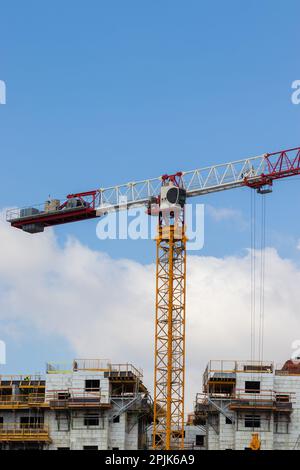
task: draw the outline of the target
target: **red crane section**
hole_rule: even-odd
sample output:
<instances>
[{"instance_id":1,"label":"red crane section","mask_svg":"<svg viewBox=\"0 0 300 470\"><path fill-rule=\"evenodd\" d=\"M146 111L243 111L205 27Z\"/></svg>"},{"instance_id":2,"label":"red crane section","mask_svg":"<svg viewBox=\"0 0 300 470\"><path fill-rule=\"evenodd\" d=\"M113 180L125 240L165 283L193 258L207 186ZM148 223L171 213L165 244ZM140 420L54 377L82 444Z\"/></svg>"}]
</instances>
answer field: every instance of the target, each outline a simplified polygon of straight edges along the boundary
<instances>
[{"instance_id":1,"label":"red crane section","mask_svg":"<svg viewBox=\"0 0 300 470\"><path fill-rule=\"evenodd\" d=\"M245 181L245 185L249 187L258 189L262 187L267 185L272 186L274 180L285 178L291 176L300 174L300 147L291 149L285 150L278 152L270 153L265 155L265 160L267 167L267 173L262 173L256 181L252 182L246 176Z\"/></svg>"}]
</instances>

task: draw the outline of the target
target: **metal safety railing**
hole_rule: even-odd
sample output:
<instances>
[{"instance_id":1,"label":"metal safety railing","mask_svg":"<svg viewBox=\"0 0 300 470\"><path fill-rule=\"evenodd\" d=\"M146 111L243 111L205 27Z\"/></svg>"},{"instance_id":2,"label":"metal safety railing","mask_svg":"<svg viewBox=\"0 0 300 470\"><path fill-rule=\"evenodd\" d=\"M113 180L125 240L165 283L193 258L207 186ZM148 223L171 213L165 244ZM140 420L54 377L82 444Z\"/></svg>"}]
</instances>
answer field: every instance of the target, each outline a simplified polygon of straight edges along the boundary
<instances>
[{"instance_id":1,"label":"metal safety railing","mask_svg":"<svg viewBox=\"0 0 300 470\"><path fill-rule=\"evenodd\" d=\"M62 363L48 362L46 366L47 374L70 374L74 372L82 371L103 372L109 372L113 375L119 376L126 375L133 375L139 378L143 377L143 371L137 368L129 363L125 363L113 364L107 359L75 359L72 364L68 363Z\"/></svg>"},{"instance_id":2,"label":"metal safety railing","mask_svg":"<svg viewBox=\"0 0 300 470\"><path fill-rule=\"evenodd\" d=\"M203 384L207 383L211 378L217 378L215 377L224 378L229 377L230 373L233 378L236 373L274 373L274 367L273 362L269 361L248 361L226 360L210 360L207 366L203 375Z\"/></svg>"},{"instance_id":3,"label":"metal safety railing","mask_svg":"<svg viewBox=\"0 0 300 470\"><path fill-rule=\"evenodd\" d=\"M9 386L14 384L15 383L20 383L23 385L37 384L44 385L44 380L45 380L42 375L38 374L13 374L15 375L9 374L1 374L0 377L0 387L3 386Z\"/></svg>"},{"instance_id":4,"label":"metal safety railing","mask_svg":"<svg viewBox=\"0 0 300 470\"><path fill-rule=\"evenodd\" d=\"M0 426L0 441L40 441L49 442L50 440L49 429L47 425L38 423L34 424L10 423L2 423Z\"/></svg>"},{"instance_id":5,"label":"metal safety railing","mask_svg":"<svg viewBox=\"0 0 300 470\"><path fill-rule=\"evenodd\" d=\"M216 393L216 395L222 399L225 398L231 398L243 400L244 399L261 399L274 401L279 402L293 402L295 399L295 392L277 391L273 389L268 389L252 390L244 388L233 388L231 392L227 394L225 393ZM202 393L200 392L196 394L196 403L200 403L204 402L211 393Z\"/></svg>"},{"instance_id":6,"label":"metal safety railing","mask_svg":"<svg viewBox=\"0 0 300 470\"><path fill-rule=\"evenodd\" d=\"M46 373L49 374L70 374L73 372L73 368L71 364L69 363L61 363L51 362L47 362L46 365Z\"/></svg>"},{"instance_id":7,"label":"metal safety railing","mask_svg":"<svg viewBox=\"0 0 300 470\"><path fill-rule=\"evenodd\" d=\"M22 394L0 395L0 409L26 408L29 407L41 407L46 406L45 399L45 394L33 393L28 394Z\"/></svg>"},{"instance_id":8,"label":"metal safety railing","mask_svg":"<svg viewBox=\"0 0 300 470\"><path fill-rule=\"evenodd\" d=\"M86 371L84 370L93 371L105 371L109 370L110 365L110 361L107 359L75 359L73 362L73 371Z\"/></svg>"},{"instance_id":9,"label":"metal safety railing","mask_svg":"<svg viewBox=\"0 0 300 470\"><path fill-rule=\"evenodd\" d=\"M101 392L102 389L86 391L81 389L67 388L69 389L53 390L48 391L44 394L24 394L0 395L0 409L22 409L26 408L67 407L82 407L106 405L109 404L109 395Z\"/></svg>"},{"instance_id":10,"label":"metal safety railing","mask_svg":"<svg viewBox=\"0 0 300 470\"><path fill-rule=\"evenodd\" d=\"M248 391L244 389L239 389L234 392L231 398L230 404L231 408L243 407L262 408L277 410L288 411L292 409L293 403L295 400L295 394L291 392L277 392L273 390L264 389L260 390L256 390Z\"/></svg>"},{"instance_id":11,"label":"metal safety railing","mask_svg":"<svg viewBox=\"0 0 300 470\"><path fill-rule=\"evenodd\" d=\"M203 412L208 411L209 406L212 402L225 402L231 409L238 408L248 407L255 408L268 408L280 411L287 411L292 410L293 404L295 401L295 392L285 392L266 389L258 390L234 389L228 394L222 393L211 393L207 394L203 393L196 393L195 412Z\"/></svg>"},{"instance_id":12,"label":"metal safety railing","mask_svg":"<svg viewBox=\"0 0 300 470\"><path fill-rule=\"evenodd\" d=\"M102 393L101 389L97 390L86 391L82 389L70 388L65 389L57 390L47 390L45 398L46 402L49 403L50 408L66 408L87 407L102 406L106 406L110 404L108 394Z\"/></svg>"},{"instance_id":13,"label":"metal safety railing","mask_svg":"<svg viewBox=\"0 0 300 470\"><path fill-rule=\"evenodd\" d=\"M143 377L143 373L142 369L139 369L129 363L124 363L122 364L110 364L110 368L109 371L115 376L134 376L138 378L142 378Z\"/></svg>"}]
</instances>

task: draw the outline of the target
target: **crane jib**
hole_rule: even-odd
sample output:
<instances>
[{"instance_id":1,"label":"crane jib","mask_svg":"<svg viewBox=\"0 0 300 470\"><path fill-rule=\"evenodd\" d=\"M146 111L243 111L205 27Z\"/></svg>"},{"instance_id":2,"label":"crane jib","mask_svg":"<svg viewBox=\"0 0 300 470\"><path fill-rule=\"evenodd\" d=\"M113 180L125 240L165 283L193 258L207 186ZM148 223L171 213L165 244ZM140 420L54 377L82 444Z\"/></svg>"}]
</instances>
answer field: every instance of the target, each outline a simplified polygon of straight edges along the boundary
<instances>
[{"instance_id":1,"label":"crane jib","mask_svg":"<svg viewBox=\"0 0 300 470\"><path fill-rule=\"evenodd\" d=\"M150 199L158 196L164 180L168 175L160 177L121 185L68 195L62 203L57 199L50 200L41 205L7 210L7 221L14 227L22 229L30 233L38 233L43 231L45 227L100 217L108 212L128 209L135 206L147 205ZM173 174L172 178L175 183L180 179L182 186L186 191L186 197L195 197L215 192L247 186L264 192L263 186L272 186L274 180L276 180L300 174L300 147L279 151L228 163L215 165L190 171Z\"/></svg>"}]
</instances>

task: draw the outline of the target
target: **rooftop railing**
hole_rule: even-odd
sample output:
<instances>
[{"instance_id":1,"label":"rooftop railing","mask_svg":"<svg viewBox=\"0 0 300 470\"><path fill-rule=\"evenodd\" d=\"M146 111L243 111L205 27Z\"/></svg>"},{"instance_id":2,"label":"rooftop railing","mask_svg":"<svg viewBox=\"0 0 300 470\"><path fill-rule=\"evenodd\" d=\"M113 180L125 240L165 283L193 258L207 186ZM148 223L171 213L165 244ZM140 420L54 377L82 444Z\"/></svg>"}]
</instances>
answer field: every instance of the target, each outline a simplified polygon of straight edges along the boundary
<instances>
[{"instance_id":1,"label":"rooftop railing","mask_svg":"<svg viewBox=\"0 0 300 470\"><path fill-rule=\"evenodd\" d=\"M75 359L72 364L68 363L60 363L48 362L46 368L47 374L70 374L74 372L82 371L103 372L108 372L112 376L122 376L131 375L140 378L143 376L143 371L128 363L113 364L107 359Z\"/></svg>"},{"instance_id":2,"label":"rooftop railing","mask_svg":"<svg viewBox=\"0 0 300 470\"><path fill-rule=\"evenodd\" d=\"M109 370L110 366L110 361L107 359L75 359L73 362L73 370L76 371L86 371L84 370L93 371L105 371Z\"/></svg>"},{"instance_id":3,"label":"rooftop railing","mask_svg":"<svg viewBox=\"0 0 300 470\"><path fill-rule=\"evenodd\" d=\"M126 363L122 364L110 364L110 369L109 371L113 374L119 376L125 375L129 376L132 375L138 378L142 378L143 377L143 373L142 369L139 369L129 363Z\"/></svg>"},{"instance_id":4,"label":"rooftop railing","mask_svg":"<svg viewBox=\"0 0 300 470\"><path fill-rule=\"evenodd\" d=\"M42 382L46 379L40 374L1 374L0 377L0 385L3 383L12 383L21 382L25 384L33 382Z\"/></svg>"},{"instance_id":5,"label":"rooftop railing","mask_svg":"<svg viewBox=\"0 0 300 470\"><path fill-rule=\"evenodd\" d=\"M72 364L68 363L63 363L50 362L46 363L46 373L49 374L68 374L72 373L73 369Z\"/></svg>"},{"instance_id":6,"label":"rooftop railing","mask_svg":"<svg viewBox=\"0 0 300 470\"><path fill-rule=\"evenodd\" d=\"M240 373L273 373L274 369L273 362L267 361L247 361L225 360L211 360L208 364L203 375L203 383L207 383L210 378L211 378L216 374L224 374L224 378L226 378L226 375Z\"/></svg>"}]
</instances>

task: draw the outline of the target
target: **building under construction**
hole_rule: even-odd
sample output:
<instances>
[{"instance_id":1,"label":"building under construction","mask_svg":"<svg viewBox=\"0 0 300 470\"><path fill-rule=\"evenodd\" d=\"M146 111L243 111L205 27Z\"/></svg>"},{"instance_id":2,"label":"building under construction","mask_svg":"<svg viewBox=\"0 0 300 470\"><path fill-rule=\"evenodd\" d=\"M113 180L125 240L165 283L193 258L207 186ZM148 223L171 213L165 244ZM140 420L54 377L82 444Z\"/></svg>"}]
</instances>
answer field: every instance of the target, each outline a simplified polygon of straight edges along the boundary
<instances>
[{"instance_id":1,"label":"building under construction","mask_svg":"<svg viewBox=\"0 0 300 470\"><path fill-rule=\"evenodd\" d=\"M31 375L16 376L0 375L0 450L36 449L65 450L132 450L153 448L153 402L142 380L142 372L130 364L113 364L105 360L77 359L70 365L48 363L45 376ZM300 360L291 360L279 367L270 362L254 361L220 361L209 361L203 376L203 392L197 394L194 413L189 415L184 427L184 449L197 450L241 450L245 449L282 450L300 449Z\"/></svg>"},{"instance_id":2,"label":"building under construction","mask_svg":"<svg viewBox=\"0 0 300 470\"><path fill-rule=\"evenodd\" d=\"M275 366L272 362L236 361L224 361L210 361L203 375L203 393L197 394L194 413L194 424L206 426L206 449L211 450L223 450L230 449L239 450L250 449L277 450L300 450L300 360L289 360L282 366Z\"/></svg>"},{"instance_id":3,"label":"building under construction","mask_svg":"<svg viewBox=\"0 0 300 470\"><path fill-rule=\"evenodd\" d=\"M68 194L64 200L52 199L41 205L10 209L7 213L7 220L11 226L30 234L39 234L48 227L104 217L109 213L125 210L135 207L144 207L148 215L157 218L156 257L156 285L154 357L154 390L152 448L159 450L185 449L185 362L186 340L186 261L187 243L185 210L187 199L239 188L248 188L252 190L251 203L251 347L255 345L256 265L256 192L261 196L260 322L259 327L260 358L263 351L265 248L266 237L265 233L266 219L265 196L271 192L275 181L300 175L300 147L296 147L235 161L143 180L83 192ZM235 364L228 370L206 371L204 383L204 398L197 398L195 424L200 414L207 422L207 448L244 448L248 429L260 429L262 433L262 445L266 448L286 447L285 437L280 438L279 434L292 435L298 427L298 417L293 404L299 377L274 370L273 365L242 365L241 369ZM74 390L79 385L79 393L94 393L93 389L86 389L85 381L101 380L92 376L93 369L75 368L59 380L60 371L50 370L57 379L50 380L51 374L47 373L45 406L50 408L49 416L55 417L55 423L64 422L66 436L72 436L75 412L70 405L77 398ZM126 428L120 444L115 444L110 426L114 421L115 404L112 378L109 370L100 372L106 380L106 398L99 405L99 428L104 415L108 421L107 426L103 425L101 448L128 448ZM138 432L135 448L142 446L142 432ZM137 381L138 386L142 387L138 374L132 372L132 382ZM66 437L66 447L74 446L72 438ZM68 398L62 400L63 406L58 402L59 393ZM132 406L138 404L131 389ZM147 393L140 388L135 388L135 394ZM124 417L129 415L124 399ZM223 423L226 419L224 433L230 437L223 439ZM79 414L79 421L91 422ZM256 435L256 444L251 447L259 447L259 439ZM91 414L96 409L90 405ZM64 390L71 386L71 393ZM101 386L105 391L105 380ZM285 433L279 430L288 429ZM115 419L120 419L120 413Z\"/></svg>"},{"instance_id":4,"label":"building under construction","mask_svg":"<svg viewBox=\"0 0 300 470\"><path fill-rule=\"evenodd\" d=\"M113 364L100 360L80 360L74 360L70 367L54 364L47 364L46 376L0 376L0 449L5 450L31 449L100 450L108 449L117 450L130 450L147 448L147 428L153 420L152 412L153 408L148 391L142 381L142 372L130 364Z\"/></svg>"}]
</instances>

